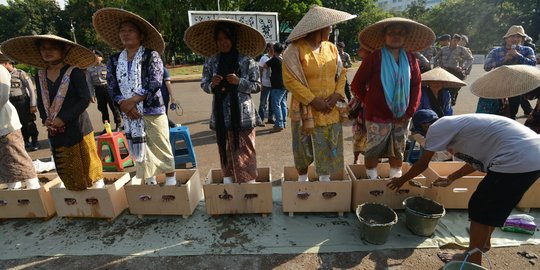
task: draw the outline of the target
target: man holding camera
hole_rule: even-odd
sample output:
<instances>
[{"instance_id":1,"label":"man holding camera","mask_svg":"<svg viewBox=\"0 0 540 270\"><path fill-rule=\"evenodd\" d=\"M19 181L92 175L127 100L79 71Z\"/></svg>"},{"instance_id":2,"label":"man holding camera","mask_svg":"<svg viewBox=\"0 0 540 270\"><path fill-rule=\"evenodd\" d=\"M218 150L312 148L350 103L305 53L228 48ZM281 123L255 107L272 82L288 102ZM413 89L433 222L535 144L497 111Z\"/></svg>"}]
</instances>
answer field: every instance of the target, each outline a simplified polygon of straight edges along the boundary
<instances>
[{"instance_id":1,"label":"man holding camera","mask_svg":"<svg viewBox=\"0 0 540 270\"><path fill-rule=\"evenodd\" d=\"M526 36L524 29L521 25L512 25L503 38L504 40L503 46L492 49L488 54L483 65L486 72L503 65L527 65L536 66L535 52L529 47L521 45ZM521 102L525 115L527 115L533 110L528 101L520 96L508 98L508 100L510 111L510 118L515 119Z\"/></svg>"}]
</instances>

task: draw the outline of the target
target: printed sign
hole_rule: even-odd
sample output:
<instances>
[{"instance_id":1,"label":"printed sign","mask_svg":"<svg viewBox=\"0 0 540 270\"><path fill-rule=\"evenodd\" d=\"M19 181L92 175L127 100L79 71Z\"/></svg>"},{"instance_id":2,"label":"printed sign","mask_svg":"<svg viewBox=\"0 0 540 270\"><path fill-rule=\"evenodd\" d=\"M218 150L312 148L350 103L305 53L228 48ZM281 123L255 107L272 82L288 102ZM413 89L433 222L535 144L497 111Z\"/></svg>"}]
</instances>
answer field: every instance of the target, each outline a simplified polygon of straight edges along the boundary
<instances>
[{"instance_id":1,"label":"printed sign","mask_svg":"<svg viewBox=\"0 0 540 270\"><path fill-rule=\"evenodd\" d=\"M188 11L189 20L190 26L203 21L222 18L235 20L250 26L258 30L265 38L266 42L279 42L279 28L278 13L274 12L230 12L208 11Z\"/></svg>"}]
</instances>

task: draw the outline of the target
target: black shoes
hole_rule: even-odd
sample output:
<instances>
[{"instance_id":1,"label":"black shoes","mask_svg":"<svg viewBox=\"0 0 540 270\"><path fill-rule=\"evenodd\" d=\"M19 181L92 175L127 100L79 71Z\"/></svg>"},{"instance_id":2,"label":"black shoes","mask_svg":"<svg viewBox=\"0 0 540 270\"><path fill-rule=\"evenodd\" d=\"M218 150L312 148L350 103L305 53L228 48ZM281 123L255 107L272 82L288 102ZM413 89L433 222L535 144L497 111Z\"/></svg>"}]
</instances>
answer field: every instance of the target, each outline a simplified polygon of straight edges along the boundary
<instances>
[{"instance_id":1,"label":"black shoes","mask_svg":"<svg viewBox=\"0 0 540 270\"><path fill-rule=\"evenodd\" d=\"M35 141L31 143L29 142L25 142L25 149L28 151L36 151L40 149L40 147L39 142Z\"/></svg>"}]
</instances>

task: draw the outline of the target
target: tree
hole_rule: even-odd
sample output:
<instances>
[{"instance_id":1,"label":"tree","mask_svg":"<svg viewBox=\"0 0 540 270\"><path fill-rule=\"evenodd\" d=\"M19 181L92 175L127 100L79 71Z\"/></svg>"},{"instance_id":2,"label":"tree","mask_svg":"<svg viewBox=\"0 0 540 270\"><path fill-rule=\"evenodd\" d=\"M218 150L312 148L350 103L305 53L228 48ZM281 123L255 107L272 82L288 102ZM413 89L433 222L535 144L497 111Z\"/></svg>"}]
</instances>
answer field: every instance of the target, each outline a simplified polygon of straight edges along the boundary
<instances>
[{"instance_id":1,"label":"tree","mask_svg":"<svg viewBox=\"0 0 540 270\"><path fill-rule=\"evenodd\" d=\"M519 1L503 0L447 0L429 10L417 18L413 18L413 15L406 11L402 15L419 21L431 27L437 35L457 33L469 35L470 45L472 50L479 53L485 53L495 45L501 44L503 36L511 25L522 25L533 39L538 39L540 20L540 0L523 0Z\"/></svg>"},{"instance_id":2,"label":"tree","mask_svg":"<svg viewBox=\"0 0 540 270\"><path fill-rule=\"evenodd\" d=\"M402 16L416 21L420 20L429 10L426 6L426 0L417 0L408 5L401 15Z\"/></svg>"},{"instance_id":3,"label":"tree","mask_svg":"<svg viewBox=\"0 0 540 270\"><path fill-rule=\"evenodd\" d=\"M0 9L0 21L2 24L2 30L0 33L0 40L5 40L14 37L24 35L30 35L34 33L39 34L45 34L49 33L63 35L68 31L67 25L61 15L61 10L55 0L8 0L8 6L2 6Z\"/></svg>"},{"instance_id":4,"label":"tree","mask_svg":"<svg viewBox=\"0 0 540 270\"><path fill-rule=\"evenodd\" d=\"M358 35L362 29L382 19L389 17L390 15L382 10L376 5L374 0L323 0L323 4L327 7L344 11L357 15L357 18L337 25L336 28L339 29L339 40L344 42L349 52L352 52L356 50L358 46ZM352 55L356 55L355 51Z\"/></svg>"}]
</instances>

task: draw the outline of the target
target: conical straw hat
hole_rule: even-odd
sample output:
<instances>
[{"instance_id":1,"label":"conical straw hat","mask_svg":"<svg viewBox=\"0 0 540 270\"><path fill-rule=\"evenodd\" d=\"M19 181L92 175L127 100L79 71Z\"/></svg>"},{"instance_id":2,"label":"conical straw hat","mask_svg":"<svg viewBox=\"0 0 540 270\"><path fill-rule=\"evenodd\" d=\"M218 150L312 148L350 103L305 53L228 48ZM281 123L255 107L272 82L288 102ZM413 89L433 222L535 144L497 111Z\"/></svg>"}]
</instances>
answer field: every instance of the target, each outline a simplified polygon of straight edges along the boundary
<instances>
[{"instance_id":1,"label":"conical straw hat","mask_svg":"<svg viewBox=\"0 0 540 270\"><path fill-rule=\"evenodd\" d=\"M321 7L316 5L314 5L303 17L294 28L290 34L286 42L291 42L301 38L312 32L352 19L358 17L349 13L328 8Z\"/></svg>"},{"instance_id":2,"label":"conical straw hat","mask_svg":"<svg viewBox=\"0 0 540 270\"><path fill-rule=\"evenodd\" d=\"M472 93L480 97L485 98L496 99L512 97L521 95L540 87L540 69L533 66L525 65L514 65L508 66L504 65L493 70L485 74L472 83L470 88Z\"/></svg>"},{"instance_id":3,"label":"conical straw hat","mask_svg":"<svg viewBox=\"0 0 540 270\"><path fill-rule=\"evenodd\" d=\"M467 85L466 83L455 76L441 67L438 67L433 69L422 74L421 73L422 81L423 82L439 82L443 83L443 87L448 88L459 88Z\"/></svg>"},{"instance_id":4,"label":"conical straw hat","mask_svg":"<svg viewBox=\"0 0 540 270\"><path fill-rule=\"evenodd\" d=\"M114 8L104 8L97 11L93 14L92 22L95 29L99 36L108 44L112 47L118 50L123 50L124 48L119 36L119 29L122 22L129 21L135 22L142 29L144 37L142 44L145 48L149 48L155 50L161 54L163 54L165 47L164 41L158 30L151 24L143 18L134 13L120 9Z\"/></svg>"},{"instance_id":5,"label":"conical straw hat","mask_svg":"<svg viewBox=\"0 0 540 270\"><path fill-rule=\"evenodd\" d=\"M413 52L420 51L430 46L435 41L436 37L433 31L428 27L415 21L409 19L397 17L393 17L382 20L369 26L362 30L359 36L359 40L363 45L376 50L381 49L385 43L383 30L388 26L397 23L403 24L407 27L408 33L403 48L407 51Z\"/></svg>"},{"instance_id":6,"label":"conical straw hat","mask_svg":"<svg viewBox=\"0 0 540 270\"><path fill-rule=\"evenodd\" d=\"M45 68L48 64L42 59L37 42L39 40L48 40L65 43L68 51L63 61L64 63L84 69L95 63L96 59L94 53L90 50L82 46L71 41L55 35L32 35L28 36L23 36L10 39L1 44L1 48L2 52L11 59L12 59L18 62L41 68Z\"/></svg>"},{"instance_id":7,"label":"conical straw hat","mask_svg":"<svg viewBox=\"0 0 540 270\"><path fill-rule=\"evenodd\" d=\"M187 29L184 35L184 42L193 52L208 57L217 54L219 51L215 40L214 39L214 30L217 24L222 23L228 23L236 25L237 42L236 46L239 52L247 56L255 57L263 53L266 46L266 43L263 35L257 30L247 25L234 20L226 19L217 19L213 20L203 21L193 25Z\"/></svg>"}]
</instances>

